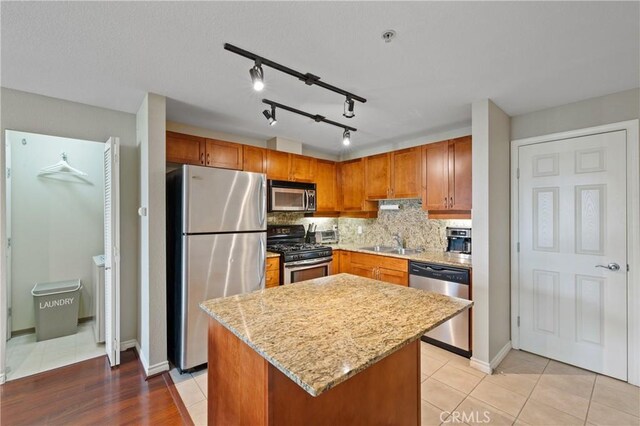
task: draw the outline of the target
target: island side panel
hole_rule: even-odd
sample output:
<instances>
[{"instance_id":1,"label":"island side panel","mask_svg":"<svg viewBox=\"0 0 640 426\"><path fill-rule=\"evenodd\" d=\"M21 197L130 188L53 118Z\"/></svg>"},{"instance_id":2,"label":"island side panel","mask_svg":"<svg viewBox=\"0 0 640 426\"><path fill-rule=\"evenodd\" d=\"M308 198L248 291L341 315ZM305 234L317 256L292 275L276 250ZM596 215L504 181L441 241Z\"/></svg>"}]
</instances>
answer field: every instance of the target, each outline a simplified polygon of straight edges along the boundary
<instances>
[{"instance_id":1,"label":"island side panel","mask_svg":"<svg viewBox=\"0 0 640 426\"><path fill-rule=\"evenodd\" d=\"M333 388L316 397L312 396L270 364L268 374L269 382L268 407L269 425L326 425L330 426L343 425L420 425L420 341L415 341Z\"/></svg>"},{"instance_id":2,"label":"island side panel","mask_svg":"<svg viewBox=\"0 0 640 426\"><path fill-rule=\"evenodd\" d=\"M268 363L252 349L230 332L214 319L209 319L208 348L208 402L207 413L209 425L254 425L258 426L267 424Z\"/></svg>"}]
</instances>

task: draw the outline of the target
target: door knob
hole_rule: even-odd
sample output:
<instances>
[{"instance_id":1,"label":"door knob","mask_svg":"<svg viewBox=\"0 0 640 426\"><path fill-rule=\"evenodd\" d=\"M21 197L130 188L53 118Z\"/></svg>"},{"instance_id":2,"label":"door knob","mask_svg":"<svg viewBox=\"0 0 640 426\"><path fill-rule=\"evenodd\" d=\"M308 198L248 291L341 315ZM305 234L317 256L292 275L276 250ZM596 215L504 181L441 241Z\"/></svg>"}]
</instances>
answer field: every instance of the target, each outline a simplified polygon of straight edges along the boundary
<instances>
[{"instance_id":1,"label":"door knob","mask_svg":"<svg viewBox=\"0 0 640 426\"><path fill-rule=\"evenodd\" d=\"M603 268L616 272L620 270L620 265L616 263L610 263L607 265L596 265L596 268Z\"/></svg>"}]
</instances>

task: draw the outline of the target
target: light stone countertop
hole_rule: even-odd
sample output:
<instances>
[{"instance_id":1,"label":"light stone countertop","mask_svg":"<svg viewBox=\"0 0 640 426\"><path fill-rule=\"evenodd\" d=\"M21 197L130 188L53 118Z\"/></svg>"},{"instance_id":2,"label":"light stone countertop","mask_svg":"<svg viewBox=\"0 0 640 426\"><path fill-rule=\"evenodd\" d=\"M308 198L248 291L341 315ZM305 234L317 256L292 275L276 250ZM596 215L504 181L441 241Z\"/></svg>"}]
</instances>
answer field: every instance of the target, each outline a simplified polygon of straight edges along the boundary
<instances>
[{"instance_id":1,"label":"light stone countertop","mask_svg":"<svg viewBox=\"0 0 640 426\"><path fill-rule=\"evenodd\" d=\"M362 245L348 244L325 244L336 250L342 250L365 253L375 255L386 256L404 259L418 261L435 263L450 266L472 269L472 259L459 257L455 255L448 254L444 251L428 250L418 253L407 255L403 255L395 253L377 252L361 249Z\"/></svg>"},{"instance_id":2,"label":"light stone countertop","mask_svg":"<svg viewBox=\"0 0 640 426\"><path fill-rule=\"evenodd\" d=\"M297 283L229 297L209 300L200 304L201 308L288 377L313 396L317 396L351 377L408 344L420 338L423 334L470 307L473 302L347 274L339 274Z\"/></svg>"},{"instance_id":3,"label":"light stone countertop","mask_svg":"<svg viewBox=\"0 0 640 426\"><path fill-rule=\"evenodd\" d=\"M280 257L280 254L278 253L267 251L266 254L266 258L271 258Z\"/></svg>"}]
</instances>

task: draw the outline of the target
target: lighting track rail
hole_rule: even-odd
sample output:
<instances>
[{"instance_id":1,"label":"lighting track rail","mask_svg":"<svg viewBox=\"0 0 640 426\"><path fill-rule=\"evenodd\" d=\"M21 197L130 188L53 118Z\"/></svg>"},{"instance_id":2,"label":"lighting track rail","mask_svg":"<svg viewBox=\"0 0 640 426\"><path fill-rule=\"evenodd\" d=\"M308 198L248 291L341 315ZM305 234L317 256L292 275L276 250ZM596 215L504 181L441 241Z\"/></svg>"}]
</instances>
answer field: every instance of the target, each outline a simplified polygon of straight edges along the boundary
<instances>
[{"instance_id":1,"label":"lighting track rail","mask_svg":"<svg viewBox=\"0 0 640 426\"><path fill-rule=\"evenodd\" d=\"M351 131L357 131L357 129L350 126L339 123L326 118L324 116L317 114L312 114L289 106L267 99L263 99L262 102L272 107L272 111L275 108L279 108L297 114L310 118L317 122L322 122Z\"/></svg>"},{"instance_id":2,"label":"lighting track rail","mask_svg":"<svg viewBox=\"0 0 640 426\"><path fill-rule=\"evenodd\" d=\"M259 69L259 65L264 65L297 78L309 85L316 85L323 88L345 96L349 100L353 100L365 103L367 99L322 81L320 77L309 73L302 73L293 69L238 47L228 43L224 43L224 49L255 61ZM353 111L353 107L351 105L351 112Z\"/></svg>"}]
</instances>

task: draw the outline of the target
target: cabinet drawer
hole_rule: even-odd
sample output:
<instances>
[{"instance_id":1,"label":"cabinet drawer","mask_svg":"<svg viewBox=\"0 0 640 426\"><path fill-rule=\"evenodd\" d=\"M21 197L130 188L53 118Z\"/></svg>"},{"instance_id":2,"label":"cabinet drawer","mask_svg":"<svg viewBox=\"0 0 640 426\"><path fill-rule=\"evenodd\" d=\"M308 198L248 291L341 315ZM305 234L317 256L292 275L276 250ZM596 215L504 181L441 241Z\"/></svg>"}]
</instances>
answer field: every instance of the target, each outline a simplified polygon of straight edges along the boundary
<instances>
[{"instance_id":1,"label":"cabinet drawer","mask_svg":"<svg viewBox=\"0 0 640 426\"><path fill-rule=\"evenodd\" d=\"M273 257L271 258L267 258L266 267L267 272L272 271L279 271L279 264L280 258L278 257Z\"/></svg>"},{"instance_id":2,"label":"cabinet drawer","mask_svg":"<svg viewBox=\"0 0 640 426\"><path fill-rule=\"evenodd\" d=\"M379 268L378 275L377 279L386 282L406 286L408 286L408 273L406 272L399 271L383 268Z\"/></svg>"},{"instance_id":3,"label":"cabinet drawer","mask_svg":"<svg viewBox=\"0 0 640 426\"><path fill-rule=\"evenodd\" d=\"M403 272L408 272L408 260L378 255L368 254L357 252L351 252L351 263L369 267L381 267L387 269Z\"/></svg>"},{"instance_id":4,"label":"cabinet drawer","mask_svg":"<svg viewBox=\"0 0 640 426\"><path fill-rule=\"evenodd\" d=\"M265 286L266 288L277 287L279 284L279 272L280 271L277 270L273 271L267 271L266 276L265 282Z\"/></svg>"}]
</instances>

